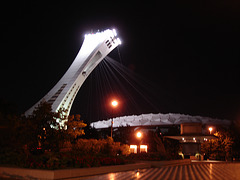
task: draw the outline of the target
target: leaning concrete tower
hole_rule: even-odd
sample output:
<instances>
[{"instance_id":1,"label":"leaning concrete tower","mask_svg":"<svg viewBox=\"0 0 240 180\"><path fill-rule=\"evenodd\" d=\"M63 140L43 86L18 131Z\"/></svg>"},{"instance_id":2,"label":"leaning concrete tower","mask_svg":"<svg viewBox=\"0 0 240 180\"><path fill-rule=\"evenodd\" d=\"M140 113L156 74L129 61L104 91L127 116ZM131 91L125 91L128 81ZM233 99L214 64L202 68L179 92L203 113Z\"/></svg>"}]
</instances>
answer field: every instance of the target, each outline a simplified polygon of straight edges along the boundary
<instances>
[{"instance_id":1,"label":"leaning concrete tower","mask_svg":"<svg viewBox=\"0 0 240 180\"><path fill-rule=\"evenodd\" d=\"M26 116L31 115L34 110L39 104L42 101L46 101L52 105L52 111L57 112L60 108L64 108L66 111L66 115L69 115L71 107L76 96L79 90L86 79L96 66L116 47L121 43L120 39L117 36L115 29L112 30L108 29L104 31L91 34L86 34L81 48L78 53L75 59L70 67L64 75L52 89L38 102L28 110L25 113Z\"/></svg>"}]
</instances>

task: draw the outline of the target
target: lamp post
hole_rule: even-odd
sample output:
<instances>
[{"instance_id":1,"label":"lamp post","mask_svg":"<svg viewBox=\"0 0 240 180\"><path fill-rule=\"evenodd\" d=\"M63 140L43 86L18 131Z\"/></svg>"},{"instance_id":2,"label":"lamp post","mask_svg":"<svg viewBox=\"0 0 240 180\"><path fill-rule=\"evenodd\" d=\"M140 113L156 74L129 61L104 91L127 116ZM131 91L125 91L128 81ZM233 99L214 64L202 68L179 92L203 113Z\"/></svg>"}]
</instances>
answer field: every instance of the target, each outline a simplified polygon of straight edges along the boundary
<instances>
[{"instance_id":1,"label":"lamp post","mask_svg":"<svg viewBox=\"0 0 240 180\"><path fill-rule=\"evenodd\" d=\"M113 127L113 109L117 107L118 105L118 101L114 100L111 102L112 108L112 114L111 127L111 137L112 139Z\"/></svg>"},{"instance_id":2,"label":"lamp post","mask_svg":"<svg viewBox=\"0 0 240 180\"><path fill-rule=\"evenodd\" d=\"M210 149L209 156L211 156L211 155L212 151L211 153L212 149L212 140L210 138ZM213 129L214 128L210 127L208 129L211 136L211 133Z\"/></svg>"},{"instance_id":3,"label":"lamp post","mask_svg":"<svg viewBox=\"0 0 240 180\"><path fill-rule=\"evenodd\" d=\"M137 147L137 152L141 153L140 152L140 148L141 144L142 134L139 130L136 134L136 136L139 140L139 151L138 149Z\"/></svg>"}]
</instances>

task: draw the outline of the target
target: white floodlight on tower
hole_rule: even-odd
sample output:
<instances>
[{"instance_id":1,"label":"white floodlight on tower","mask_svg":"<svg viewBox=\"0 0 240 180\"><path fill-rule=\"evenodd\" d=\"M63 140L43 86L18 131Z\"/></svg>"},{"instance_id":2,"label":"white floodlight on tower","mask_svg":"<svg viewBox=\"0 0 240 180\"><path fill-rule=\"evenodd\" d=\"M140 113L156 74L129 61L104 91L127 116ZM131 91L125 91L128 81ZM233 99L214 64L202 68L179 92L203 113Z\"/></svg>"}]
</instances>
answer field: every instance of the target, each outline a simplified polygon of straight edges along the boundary
<instances>
[{"instance_id":1,"label":"white floodlight on tower","mask_svg":"<svg viewBox=\"0 0 240 180\"><path fill-rule=\"evenodd\" d=\"M116 38L117 34L117 33L115 29L111 30L113 31L113 34Z\"/></svg>"},{"instance_id":2,"label":"white floodlight on tower","mask_svg":"<svg viewBox=\"0 0 240 180\"><path fill-rule=\"evenodd\" d=\"M69 115L71 107L76 96L79 90L83 83L96 66L115 48L121 44L118 37L117 38L117 33L115 29L112 30L108 29L107 30L93 34L85 34L83 44L76 57L72 64L64 75L52 89L38 102L28 110L24 113L27 115L31 115L34 110L39 104L43 100L51 104L53 112L57 112L60 108L66 109L66 115Z\"/></svg>"},{"instance_id":3,"label":"white floodlight on tower","mask_svg":"<svg viewBox=\"0 0 240 180\"><path fill-rule=\"evenodd\" d=\"M116 39L119 45L123 44L122 43L120 39L121 38L118 38Z\"/></svg>"}]
</instances>

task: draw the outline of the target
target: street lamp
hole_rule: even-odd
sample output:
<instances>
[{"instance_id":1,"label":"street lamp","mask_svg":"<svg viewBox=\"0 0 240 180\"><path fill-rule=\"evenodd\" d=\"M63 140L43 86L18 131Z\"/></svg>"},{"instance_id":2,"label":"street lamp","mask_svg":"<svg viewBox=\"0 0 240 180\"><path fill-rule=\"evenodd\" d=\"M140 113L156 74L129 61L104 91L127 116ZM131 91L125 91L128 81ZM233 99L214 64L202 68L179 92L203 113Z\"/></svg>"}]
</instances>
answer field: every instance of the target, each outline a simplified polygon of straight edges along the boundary
<instances>
[{"instance_id":1,"label":"street lamp","mask_svg":"<svg viewBox=\"0 0 240 180\"><path fill-rule=\"evenodd\" d=\"M138 144L139 148L137 148L137 152L140 153L140 149L142 141L142 134L139 130L136 134L136 136L139 140L139 142L138 143L140 144Z\"/></svg>"},{"instance_id":2,"label":"street lamp","mask_svg":"<svg viewBox=\"0 0 240 180\"><path fill-rule=\"evenodd\" d=\"M111 102L111 103L113 107L116 107L118 105L118 101L114 100Z\"/></svg>"},{"instance_id":3,"label":"street lamp","mask_svg":"<svg viewBox=\"0 0 240 180\"><path fill-rule=\"evenodd\" d=\"M211 155L212 151L211 153L212 149L212 141L210 139L210 145L209 156L211 156ZM213 129L214 128L210 127L208 129L210 133L211 136L211 133Z\"/></svg>"},{"instance_id":4,"label":"street lamp","mask_svg":"<svg viewBox=\"0 0 240 180\"><path fill-rule=\"evenodd\" d=\"M141 138L142 134L141 132L137 132L136 136L138 137L136 138Z\"/></svg>"},{"instance_id":5,"label":"street lamp","mask_svg":"<svg viewBox=\"0 0 240 180\"><path fill-rule=\"evenodd\" d=\"M211 133L213 129L214 128L210 127L208 129L210 133L211 135Z\"/></svg>"},{"instance_id":6,"label":"street lamp","mask_svg":"<svg viewBox=\"0 0 240 180\"><path fill-rule=\"evenodd\" d=\"M118 106L118 101L117 100L113 100L111 103L112 107L115 108ZM112 116L111 124L111 137L112 139L113 125L113 118ZM112 114L113 116L113 108L112 110Z\"/></svg>"}]
</instances>

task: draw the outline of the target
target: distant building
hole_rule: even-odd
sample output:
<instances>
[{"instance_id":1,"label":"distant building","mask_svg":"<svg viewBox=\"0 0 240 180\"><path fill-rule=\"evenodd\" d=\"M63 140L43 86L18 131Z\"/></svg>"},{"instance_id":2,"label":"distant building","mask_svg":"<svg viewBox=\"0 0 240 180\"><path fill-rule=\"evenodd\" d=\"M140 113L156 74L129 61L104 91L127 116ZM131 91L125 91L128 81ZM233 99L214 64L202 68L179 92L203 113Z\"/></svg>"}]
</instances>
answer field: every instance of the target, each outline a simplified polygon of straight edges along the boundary
<instances>
[{"instance_id":1,"label":"distant building","mask_svg":"<svg viewBox=\"0 0 240 180\"><path fill-rule=\"evenodd\" d=\"M189 157L192 159L196 159L197 156L201 154L201 143L208 140L218 138L213 135L209 134L203 134L202 131L202 124L200 123L184 123L182 124L181 125L181 134L176 136L164 136L167 138L175 139L179 141L182 145L182 154L186 157L184 158Z\"/></svg>"},{"instance_id":2,"label":"distant building","mask_svg":"<svg viewBox=\"0 0 240 180\"><path fill-rule=\"evenodd\" d=\"M210 134L210 132L205 128L212 126L230 126L231 121L227 120L217 119L207 117L197 116L193 116L181 114L172 114L174 113L164 114L159 113L157 114L145 114L139 115L125 116L113 118L113 128L116 135L119 128L128 126L132 128L136 131L140 130L146 134L150 131L157 132L161 132L163 134L168 134L163 137L177 140L181 143L182 147L182 155L184 155L184 158L190 158L195 159L201 152L201 143L217 137ZM99 121L89 124L93 127L99 130L104 129L110 128L111 124L111 119L107 120ZM142 144L137 144L133 142L129 142L129 145L131 145L131 152L136 153L141 151L140 145L147 145L146 152L150 151L151 149L146 142L142 142ZM171 129L175 129L172 133Z\"/></svg>"}]
</instances>

